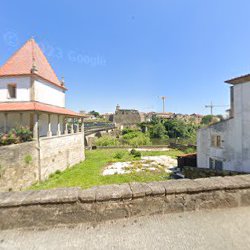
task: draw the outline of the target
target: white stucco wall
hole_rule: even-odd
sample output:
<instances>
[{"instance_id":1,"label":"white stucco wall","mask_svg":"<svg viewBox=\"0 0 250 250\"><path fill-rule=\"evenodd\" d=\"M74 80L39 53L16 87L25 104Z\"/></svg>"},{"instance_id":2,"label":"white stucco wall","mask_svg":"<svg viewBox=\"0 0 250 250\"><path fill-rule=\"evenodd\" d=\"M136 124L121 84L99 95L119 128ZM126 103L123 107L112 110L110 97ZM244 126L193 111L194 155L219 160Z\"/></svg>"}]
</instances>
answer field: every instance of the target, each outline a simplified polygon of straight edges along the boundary
<instances>
[{"instance_id":1,"label":"white stucco wall","mask_svg":"<svg viewBox=\"0 0 250 250\"><path fill-rule=\"evenodd\" d=\"M48 114L44 113L39 116L39 136L41 137L45 137L47 136L48 128ZM57 115L51 114L50 117L51 124L51 128L52 136L53 136L57 135L57 131L58 117ZM60 115L59 118L61 134L65 133L64 132L64 125L63 120L64 122L64 116Z\"/></svg>"},{"instance_id":2,"label":"white stucco wall","mask_svg":"<svg viewBox=\"0 0 250 250\"><path fill-rule=\"evenodd\" d=\"M0 78L0 102L15 102L26 101L30 101L30 77L3 77L5 78ZM8 98L8 84L16 84L17 88L16 91L16 97L17 98L13 99Z\"/></svg>"},{"instance_id":3,"label":"white stucco wall","mask_svg":"<svg viewBox=\"0 0 250 250\"><path fill-rule=\"evenodd\" d=\"M23 112L21 118L20 113L14 112L9 112L7 118L7 130L9 130L13 128L17 128L21 126L28 127L29 129L30 123L30 113L28 112ZM4 130L4 112L0 112L0 132L3 132Z\"/></svg>"},{"instance_id":4,"label":"white stucco wall","mask_svg":"<svg viewBox=\"0 0 250 250\"><path fill-rule=\"evenodd\" d=\"M217 159L223 161L223 169L227 170L243 172L250 172L250 82L242 84L238 84L234 86L234 117L230 119L199 130L197 138L197 149L198 157L197 161L198 167L205 168L209 168L209 158ZM222 140L222 146L219 148L215 148L211 146L211 135L220 135Z\"/></svg>"},{"instance_id":5,"label":"white stucco wall","mask_svg":"<svg viewBox=\"0 0 250 250\"><path fill-rule=\"evenodd\" d=\"M42 80L35 80L35 85L34 83L35 89L35 101L36 101L53 105L61 107L65 107L65 95L64 90L50 83L48 83Z\"/></svg>"}]
</instances>

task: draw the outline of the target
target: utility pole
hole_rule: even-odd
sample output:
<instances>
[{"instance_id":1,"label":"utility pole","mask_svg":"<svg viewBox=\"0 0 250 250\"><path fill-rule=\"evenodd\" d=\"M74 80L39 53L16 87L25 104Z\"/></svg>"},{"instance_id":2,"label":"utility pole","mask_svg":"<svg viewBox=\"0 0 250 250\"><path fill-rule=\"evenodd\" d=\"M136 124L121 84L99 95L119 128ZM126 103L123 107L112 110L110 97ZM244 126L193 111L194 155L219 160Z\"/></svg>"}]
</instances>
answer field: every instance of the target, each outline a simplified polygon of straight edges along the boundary
<instances>
[{"instance_id":1,"label":"utility pole","mask_svg":"<svg viewBox=\"0 0 250 250\"><path fill-rule=\"evenodd\" d=\"M211 101L210 105L205 105L205 108L210 108L210 114L213 115L213 109L216 107L227 107L230 105L215 105L211 102L213 101Z\"/></svg>"},{"instance_id":2,"label":"utility pole","mask_svg":"<svg viewBox=\"0 0 250 250\"><path fill-rule=\"evenodd\" d=\"M160 96L160 97L162 100L162 104L163 106L162 105L163 109L163 113L165 113L165 104L166 96Z\"/></svg>"}]
</instances>

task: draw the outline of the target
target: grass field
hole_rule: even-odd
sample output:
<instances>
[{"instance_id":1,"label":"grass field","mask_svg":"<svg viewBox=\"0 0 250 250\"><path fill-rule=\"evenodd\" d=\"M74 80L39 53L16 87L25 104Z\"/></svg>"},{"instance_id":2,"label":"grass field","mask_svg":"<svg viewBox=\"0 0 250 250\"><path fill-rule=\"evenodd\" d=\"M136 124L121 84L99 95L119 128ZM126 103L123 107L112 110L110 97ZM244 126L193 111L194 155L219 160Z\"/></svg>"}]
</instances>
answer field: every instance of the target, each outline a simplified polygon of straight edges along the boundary
<instances>
[{"instance_id":1,"label":"grass field","mask_svg":"<svg viewBox=\"0 0 250 250\"><path fill-rule=\"evenodd\" d=\"M107 164L113 162L121 162L133 160L137 160L125 150L109 149L103 149L101 150L86 151L86 160L83 162L78 164L71 168L65 170L65 171L54 174L49 177L49 179L41 183L33 185L30 189L37 189L35 190L48 189L62 187L77 187L88 188L94 186L112 184L116 183L137 182L146 182L164 180L169 178L168 174L164 170L160 173L147 172L133 173L121 175L116 174L111 176L102 176L102 171ZM156 151L146 152L142 152L143 157L144 156L167 155L175 158L179 155L183 154L181 151L172 149L171 150L162 152ZM119 151L122 156L122 159L115 158L115 157Z\"/></svg>"}]
</instances>

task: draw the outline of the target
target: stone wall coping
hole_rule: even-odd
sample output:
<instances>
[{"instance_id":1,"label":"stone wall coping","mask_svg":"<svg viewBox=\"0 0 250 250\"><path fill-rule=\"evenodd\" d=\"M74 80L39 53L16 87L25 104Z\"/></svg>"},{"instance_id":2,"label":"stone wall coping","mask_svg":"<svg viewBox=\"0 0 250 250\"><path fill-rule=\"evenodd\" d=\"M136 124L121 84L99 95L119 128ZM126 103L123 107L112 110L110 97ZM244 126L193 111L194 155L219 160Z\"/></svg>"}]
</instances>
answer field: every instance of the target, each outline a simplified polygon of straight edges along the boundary
<instances>
[{"instance_id":1,"label":"stone wall coping","mask_svg":"<svg viewBox=\"0 0 250 250\"><path fill-rule=\"evenodd\" d=\"M174 194L207 192L219 190L223 190L246 189L250 188L250 175L237 175L239 176L221 177L216 177L204 178L192 180L188 179L178 180L172 180L147 183L127 183L93 187L89 189L82 189L78 187L68 188L62 188L36 191L34 190L19 192L0 192L0 207L11 207L26 206L42 204L69 203L74 203L79 202L84 203L105 202L119 200L131 200L148 196L166 196Z\"/></svg>"},{"instance_id":2,"label":"stone wall coping","mask_svg":"<svg viewBox=\"0 0 250 250\"><path fill-rule=\"evenodd\" d=\"M28 141L20 143L7 145L2 145L0 146L0 150L9 149L13 148L14 147L21 147L24 143L26 145L30 144L34 144L35 141L33 139L32 141Z\"/></svg>"},{"instance_id":3,"label":"stone wall coping","mask_svg":"<svg viewBox=\"0 0 250 250\"><path fill-rule=\"evenodd\" d=\"M84 135L84 132L76 132L78 133L74 133L70 134L72 133L58 135L54 135L49 137L48 136L44 137L39 137L40 142L42 140L58 139L57 138L67 137L79 135Z\"/></svg>"}]
</instances>

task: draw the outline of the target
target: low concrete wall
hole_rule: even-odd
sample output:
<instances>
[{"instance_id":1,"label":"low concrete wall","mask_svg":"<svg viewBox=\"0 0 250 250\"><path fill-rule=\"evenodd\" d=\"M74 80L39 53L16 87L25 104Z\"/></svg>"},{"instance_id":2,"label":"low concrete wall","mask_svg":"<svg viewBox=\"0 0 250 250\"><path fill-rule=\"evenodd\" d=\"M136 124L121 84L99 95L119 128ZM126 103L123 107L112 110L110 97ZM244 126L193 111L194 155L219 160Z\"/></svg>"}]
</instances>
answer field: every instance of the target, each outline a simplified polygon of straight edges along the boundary
<instances>
[{"instance_id":1,"label":"low concrete wall","mask_svg":"<svg viewBox=\"0 0 250 250\"><path fill-rule=\"evenodd\" d=\"M229 208L250 205L250 175L226 177L218 177L190 180L174 180L161 182L145 183L134 183L96 187L85 190L78 188L69 188L49 190L20 192L0 193L0 229L6 229L26 227L43 227L52 226L60 224L71 224L88 222L95 223L102 221L138 216L207 209L222 208Z\"/></svg>"},{"instance_id":2,"label":"low concrete wall","mask_svg":"<svg viewBox=\"0 0 250 250\"><path fill-rule=\"evenodd\" d=\"M40 148L37 141L28 142L24 143L0 147L0 191L21 190L40 180L44 180L48 178L49 175L57 170L63 171L68 167L70 167L84 160L85 159L84 148L84 133L76 133L78 134L73 134L50 137L40 138Z\"/></svg>"}]
</instances>

